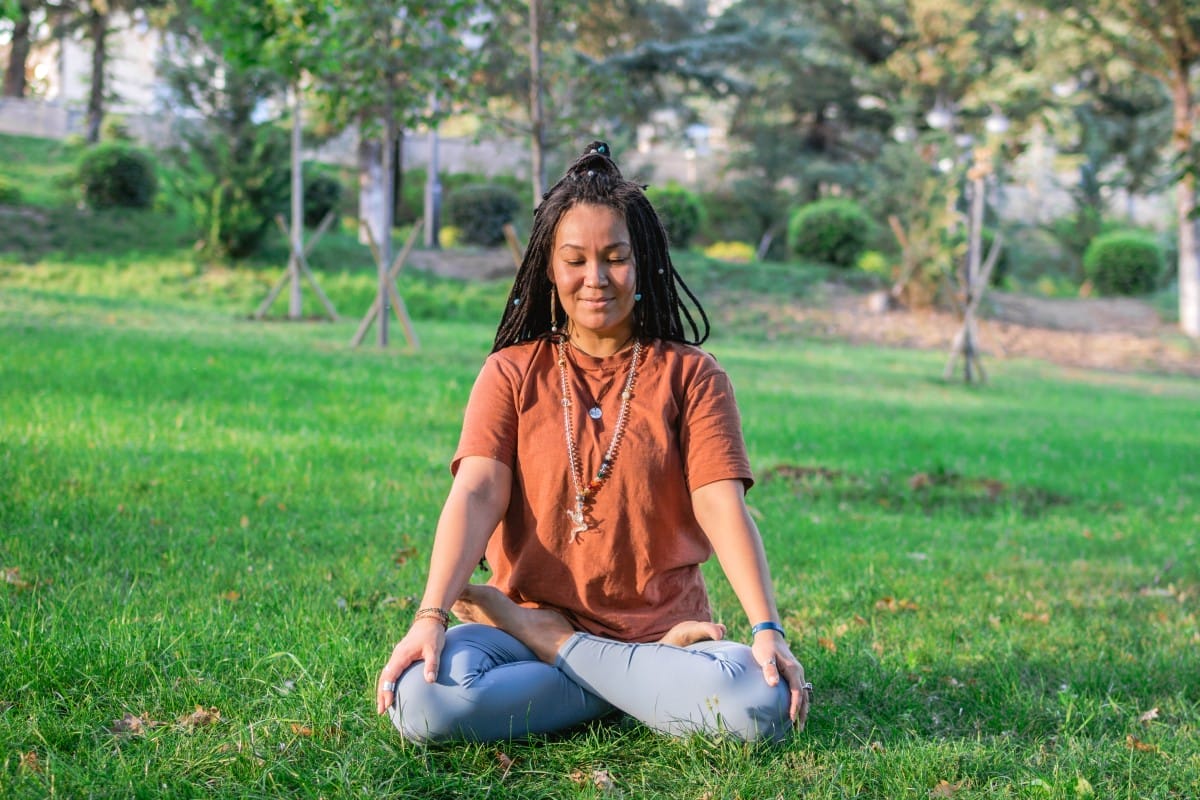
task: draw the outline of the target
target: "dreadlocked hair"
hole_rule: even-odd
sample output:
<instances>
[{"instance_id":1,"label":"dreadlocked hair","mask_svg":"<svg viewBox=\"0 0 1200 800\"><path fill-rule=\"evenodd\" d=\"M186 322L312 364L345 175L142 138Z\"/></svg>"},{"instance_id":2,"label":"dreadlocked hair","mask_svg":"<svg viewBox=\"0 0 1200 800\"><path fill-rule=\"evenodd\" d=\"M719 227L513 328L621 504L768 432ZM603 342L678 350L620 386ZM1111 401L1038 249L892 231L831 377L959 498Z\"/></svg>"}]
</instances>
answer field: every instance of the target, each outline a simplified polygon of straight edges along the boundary
<instances>
[{"instance_id":1,"label":"dreadlocked hair","mask_svg":"<svg viewBox=\"0 0 1200 800\"><path fill-rule=\"evenodd\" d=\"M623 216L629 231L636 272L636 290L642 297L634 306L634 334L642 339L657 338L699 346L709 337L710 325L706 312L671 262L665 227L645 195L644 186L624 178L613 159L607 142L593 141L553 187L545 193L535 212L530 239L510 293L495 338L492 352L524 341L552 336L550 260L556 231L563 214L579 204L612 208ZM564 316L561 306L554 310L561 320Z\"/></svg>"}]
</instances>

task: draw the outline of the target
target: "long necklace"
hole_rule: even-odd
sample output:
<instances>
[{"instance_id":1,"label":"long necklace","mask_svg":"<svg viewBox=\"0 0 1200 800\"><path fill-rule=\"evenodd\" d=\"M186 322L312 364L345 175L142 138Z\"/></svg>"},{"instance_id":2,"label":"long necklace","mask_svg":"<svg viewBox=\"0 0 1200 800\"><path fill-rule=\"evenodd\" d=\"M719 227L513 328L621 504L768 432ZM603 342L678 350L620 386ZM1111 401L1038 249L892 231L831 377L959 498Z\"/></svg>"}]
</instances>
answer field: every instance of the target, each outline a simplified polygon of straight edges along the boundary
<instances>
[{"instance_id":1,"label":"long necklace","mask_svg":"<svg viewBox=\"0 0 1200 800\"><path fill-rule=\"evenodd\" d=\"M635 341L629 370L621 395L621 404L611 440L594 479L585 486L583 485L581 464L575 440L571 409L573 403L567 376L565 346L561 338L557 344L557 363L560 375L565 435L572 482L575 493L574 506L564 510L572 525L570 532L570 542L575 543L578 534L587 531L589 527L585 515L585 508L611 474L619 445L623 435L628 416L628 409L642 349L641 341Z\"/></svg>"}]
</instances>

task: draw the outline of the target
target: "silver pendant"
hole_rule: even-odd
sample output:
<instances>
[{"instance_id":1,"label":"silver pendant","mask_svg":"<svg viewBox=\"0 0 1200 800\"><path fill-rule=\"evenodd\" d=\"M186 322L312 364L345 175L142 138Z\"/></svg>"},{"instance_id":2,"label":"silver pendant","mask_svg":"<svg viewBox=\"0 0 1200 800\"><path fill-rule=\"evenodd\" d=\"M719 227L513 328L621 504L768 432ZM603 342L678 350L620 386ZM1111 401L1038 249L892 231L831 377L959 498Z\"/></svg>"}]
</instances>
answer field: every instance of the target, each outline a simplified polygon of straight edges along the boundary
<instances>
[{"instance_id":1,"label":"silver pendant","mask_svg":"<svg viewBox=\"0 0 1200 800\"><path fill-rule=\"evenodd\" d=\"M588 412L589 417L594 420L599 420L602 416L602 411L600 407L596 406L590 408Z\"/></svg>"}]
</instances>

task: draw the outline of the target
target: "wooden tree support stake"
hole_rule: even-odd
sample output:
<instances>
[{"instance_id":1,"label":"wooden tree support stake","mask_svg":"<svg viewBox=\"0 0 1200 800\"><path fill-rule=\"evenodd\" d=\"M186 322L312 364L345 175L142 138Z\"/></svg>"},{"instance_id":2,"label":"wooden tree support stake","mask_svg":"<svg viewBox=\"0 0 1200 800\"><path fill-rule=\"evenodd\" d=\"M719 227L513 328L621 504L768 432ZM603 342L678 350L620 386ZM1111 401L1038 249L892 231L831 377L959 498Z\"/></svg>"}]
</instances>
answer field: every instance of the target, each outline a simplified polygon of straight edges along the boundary
<instances>
[{"instance_id":1,"label":"wooden tree support stake","mask_svg":"<svg viewBox=\"0 0 1200 800\"><path fill-rule=\"evenodd\" d=\"M403 248L390 265L387 272L387 288L388 298L398 320L402 327L411 350L415 351L419 349L419 342L404 302L395 287L395 281L417 240L423 221L418 219L415 223ZM357 347L361 344L380 312L381 298L377 295L354 335L350 344ZM370 250L378 267L382 267L382 255L370 225L365 220L361 223L365 226Z\"/></svg>"},{"instance_id":2,"label":"wooden tree support stake","mask_svg":"<svg viewBox=\"0 0 1200 800\"><path fill-rule=\"evenodd\" d=\"M1003 243L1003 236L997 234L986 260L978 276L978 290L968 288L965 304L962 308L963 324L953 340L950 353L943 376L944 380L950 380L959 357L963 359L964 379L967 384L974 382L973 370L977 371L980 383L987 382L987 374L981 361L977 343L979 339L976 312L988 285Z\"/></svg>"},{"instance_id":3,"label":"wooden tree support stake","mask_svg":"<svg viewBox=\"0 0 1200 800\"><path fill-rule=\"evenodd\" d=\"M523 258L523 249L519 243L514 226L510 223L506 223L503 227L503 232L515 266L519 271Z\"/></svg>"},{"instance_id":4,"label":"wooden tree support stake","mask_svg":"<svg viewBox=\"0 0 1200 800\"><path fill-rule=\"evenodd\" d=\"M276 215L275 220L291 246L287 270L281 278L272 288L267 296L254 314L254 319L261 320L284 288L290 281L299 281L302 276L307 279L310 285L319 298L332 321L338 321L338 316L332 303L319 286L307 263L307 257L336 217L335 211L329 211L307 243L299 251L295 248L290 230L282 215Z\"/></svg>"}]
</instances>

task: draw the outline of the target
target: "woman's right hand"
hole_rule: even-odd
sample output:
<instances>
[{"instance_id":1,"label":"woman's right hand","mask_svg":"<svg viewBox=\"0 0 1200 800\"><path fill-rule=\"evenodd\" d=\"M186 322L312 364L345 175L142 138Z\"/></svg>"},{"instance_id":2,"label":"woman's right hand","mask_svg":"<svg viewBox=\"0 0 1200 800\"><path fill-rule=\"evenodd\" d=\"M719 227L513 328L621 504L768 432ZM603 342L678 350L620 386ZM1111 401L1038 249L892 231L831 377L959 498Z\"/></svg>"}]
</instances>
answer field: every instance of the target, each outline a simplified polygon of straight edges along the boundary
<instances>
[{"instance_id":1,"label":"woman's right hand","mask_svg":"<svg viewBox=\"0 0 1200 800\"><path fill-rule=\"evenodd\" d=\"M445 629L436 619L421 619L413 622L408 632L394 647L391 656L379 676L377 683L377 713L382 714L394 703L396 682L404 671L415 662L424 660L424 679L429 683L436 681L441 653L444 645Z\"/></svg>"}]
</instances>

